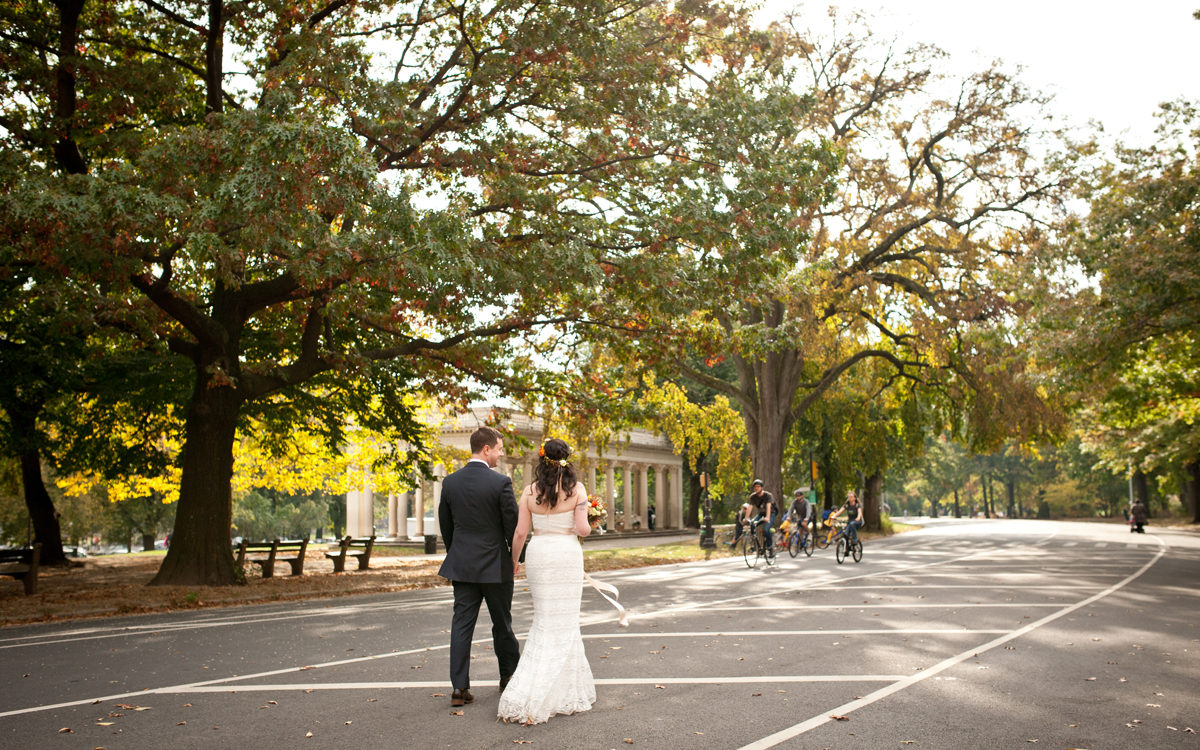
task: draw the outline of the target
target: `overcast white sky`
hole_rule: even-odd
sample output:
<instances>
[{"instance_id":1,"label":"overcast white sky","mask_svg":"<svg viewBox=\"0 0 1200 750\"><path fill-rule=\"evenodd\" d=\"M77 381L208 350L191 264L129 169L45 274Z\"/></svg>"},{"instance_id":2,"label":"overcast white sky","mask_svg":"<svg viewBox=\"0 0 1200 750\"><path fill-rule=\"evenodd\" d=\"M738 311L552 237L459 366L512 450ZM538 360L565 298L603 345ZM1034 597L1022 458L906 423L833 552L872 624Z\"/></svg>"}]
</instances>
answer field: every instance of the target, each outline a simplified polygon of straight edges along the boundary
<instances>
[{"instance_id":1,"label":"overcast white sky","mask_svg":"<svg viewBox=\"0 0 1200 750\"><path fill-rule=\"evenodd\" d=\"M867 13L873 28L906 43L932 43L952 53L951 62L974 70L993 59L1002 59L1010 69L1022 65L1021 79L1038 90L1054 95L1054 115L1078 126L1096 119L1111 136L1126 132L1135 141L1151 138L1158 103L1182 97L1200 101L1200 23L1192 15L1200 6L1200 0L1145 0L1104 3L1081 0L1005 0L999 3L966 0L855 0L839 3L820 2L798 3L794 0L763 0L763 18L780 15L798 4L817 29L827 21L826 10L830 4Z\"/></svg>"}]
</instances>

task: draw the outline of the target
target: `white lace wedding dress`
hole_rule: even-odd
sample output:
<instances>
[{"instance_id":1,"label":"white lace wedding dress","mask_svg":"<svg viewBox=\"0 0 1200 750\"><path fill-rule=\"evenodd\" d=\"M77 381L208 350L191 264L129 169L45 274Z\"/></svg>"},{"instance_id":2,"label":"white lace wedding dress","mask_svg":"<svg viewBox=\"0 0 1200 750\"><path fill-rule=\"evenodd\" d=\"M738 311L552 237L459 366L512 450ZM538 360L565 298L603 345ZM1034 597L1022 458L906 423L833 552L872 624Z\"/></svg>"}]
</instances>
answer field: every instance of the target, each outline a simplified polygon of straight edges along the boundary
<instances>
[{"instance_id":1,"label":"white lace wedding dress","mask_svg":"<svg viewBox=\"0 0 1200 750\"><path fill-rule=\"evenodd\" d=\"M575 512L532 514L533 536L526 551L525 569L534 607L533 620L517 667L499 701L498 716L506 721L533 724L545 722L554 714L569 714L589 710L596 699L594 680L585 652L579 624L584 575L582 549L574 531Z\"/></svg>"}]
</instances>

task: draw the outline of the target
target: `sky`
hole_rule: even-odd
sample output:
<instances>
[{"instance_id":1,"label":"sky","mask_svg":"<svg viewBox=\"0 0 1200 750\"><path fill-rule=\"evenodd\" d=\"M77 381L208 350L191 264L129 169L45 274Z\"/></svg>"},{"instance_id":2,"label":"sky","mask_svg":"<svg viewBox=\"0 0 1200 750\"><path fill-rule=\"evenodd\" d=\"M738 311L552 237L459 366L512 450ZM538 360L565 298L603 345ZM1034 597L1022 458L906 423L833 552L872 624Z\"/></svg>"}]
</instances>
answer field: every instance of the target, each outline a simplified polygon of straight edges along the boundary
<instances>
[{"instance_id":1,"label":"sky","mask_svg":"<svg viewBox=\"0 0 1200 750\"><path fill-rule=\"evenodd\" d=\"M1055 97L1050 109L1068 124L1084 127L1092 120L1101 123L1108 134L1143 144L1153 137L1154 113L1161 102L1182 98L1200 100L1200 21L1193 18L1200 0L1148 0L1101 3L1078 0L1006 0L1002 2L976 2L957 0L852 0L837 4L845 11L853 9L866 13L873 28L904 43L931 43L951 53L949 65L963 65L963 71L980 69L993 59L1001 59L1009 71L1021 67L1020 79L1033 88ZM816 29L827 23L828 2L800 3L800 8ZM763 0L762 19L776 18L797 5L796 0Z\"/></svg>"}]
</instances>

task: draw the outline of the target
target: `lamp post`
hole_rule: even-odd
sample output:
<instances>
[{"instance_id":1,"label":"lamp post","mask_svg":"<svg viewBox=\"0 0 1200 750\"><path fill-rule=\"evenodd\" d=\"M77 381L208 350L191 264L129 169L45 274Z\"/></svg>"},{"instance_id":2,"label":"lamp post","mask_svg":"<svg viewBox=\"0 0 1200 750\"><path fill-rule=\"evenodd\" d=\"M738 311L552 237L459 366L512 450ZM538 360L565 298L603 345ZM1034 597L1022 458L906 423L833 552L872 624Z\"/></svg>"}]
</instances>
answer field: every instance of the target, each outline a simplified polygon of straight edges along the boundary
<instances>
[{"instance_id":1,"label":"lamp post","mask_svg":"<svg viewBox=\"0 0 1200 750\"><path fill-rule=\"evenodd\" d=\"M715 549L716 547L711 520L711 498L708 493L707 486L707 471L700 474L700 484L704 498L704 521L699 542L700 549Z\"/></svg>"}]
</instances>

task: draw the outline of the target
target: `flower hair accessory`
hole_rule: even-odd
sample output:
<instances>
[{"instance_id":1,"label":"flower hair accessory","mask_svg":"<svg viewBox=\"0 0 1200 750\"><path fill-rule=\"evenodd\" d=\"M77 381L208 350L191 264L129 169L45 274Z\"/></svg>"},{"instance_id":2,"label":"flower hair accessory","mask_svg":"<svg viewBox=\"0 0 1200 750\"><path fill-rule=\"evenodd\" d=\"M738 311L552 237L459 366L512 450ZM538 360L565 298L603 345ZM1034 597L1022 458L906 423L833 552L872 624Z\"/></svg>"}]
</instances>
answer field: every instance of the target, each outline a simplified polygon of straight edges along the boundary
<instances>
[{"instance_id":1,"label":"flower hair accessory","mask_svg":"<svg viewBox=\"0 0 1200 750\"><path fill-rule=\"evenodd\" d=\"M567 467L569 462L568 458L556 459L547 457L545 453L545 446L549 439L546 439L539 448L538 453L539 457L544 461L548 463L557 465L563 468ZM570 452L570 448L568 444L567 451L569 456Z\"/></svg>"}]
</instances>

